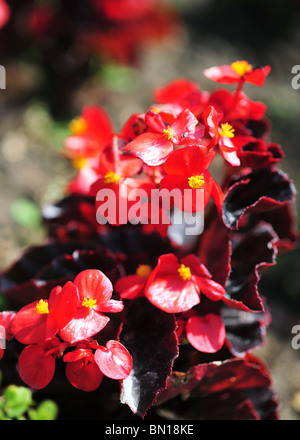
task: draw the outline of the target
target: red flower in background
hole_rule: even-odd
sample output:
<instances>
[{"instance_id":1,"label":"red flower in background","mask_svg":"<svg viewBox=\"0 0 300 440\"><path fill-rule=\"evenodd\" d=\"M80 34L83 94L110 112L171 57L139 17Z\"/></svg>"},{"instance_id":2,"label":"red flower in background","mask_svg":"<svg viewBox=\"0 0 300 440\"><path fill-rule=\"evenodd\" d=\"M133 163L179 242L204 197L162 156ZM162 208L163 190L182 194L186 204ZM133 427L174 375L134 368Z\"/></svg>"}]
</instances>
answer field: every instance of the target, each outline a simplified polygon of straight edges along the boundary
<instances>
[{"instance_id":1,"label":"red flower in background","mask_svg":"<svg viewBox=\"0 0 300 440\"><path fill-rule=\"evenodd\" d=\"M107 145L111 138L113 133L113 129L111 121L108 115L101 107L95 106L86 106L82 111L81 115L71 121L70 126L71 136L66 138L63 144L63 151L65 155L75 161L79 161L90 158L97 157Z\"/></svg>"},{"instance_id":2,"label":"red flower in background","mask_svg":"<svg viewBox=\"0 0 300 440\"><path fill-rule=\"evenodd\" d=\"M0 29L6 24L10 17L10 9L5 0L0 0Z\"/></svg>"},{"instance_id":3,"label":"red flower in background","mask_svg":"<svg viewBox=\"0 0 300 440\"><path fill-rule=\"evenodd\" d=\"M219 83L227 84L231 84L241 82L245 82L253 84L257 86L261 86L264 84L266 76L271 72L270 66L260 67L254 67L246 61L236 61L230 65L225 65L218 67L213 67L205 70L204 75L208 78Z\"/></svg>"},{"instance_id":4,"label":"red flower in background","mask_svg":"<svg viewBox=\"0 0 300 440\"><path fill-rule=\"evenodd\" d=\"M221 285L213 281L211 275L205 267L195 255L189 255L182 259L180 264L176 256L172 254L167 254L160 257L157 265L152 272L148 280L145 291L145 295L152 304L164 311L170 313L178 313L187 311L196 305L200 303L200 294L202 293L213 301L217 301L223 298L225 291Z\"/></svg>"}]
</instances>

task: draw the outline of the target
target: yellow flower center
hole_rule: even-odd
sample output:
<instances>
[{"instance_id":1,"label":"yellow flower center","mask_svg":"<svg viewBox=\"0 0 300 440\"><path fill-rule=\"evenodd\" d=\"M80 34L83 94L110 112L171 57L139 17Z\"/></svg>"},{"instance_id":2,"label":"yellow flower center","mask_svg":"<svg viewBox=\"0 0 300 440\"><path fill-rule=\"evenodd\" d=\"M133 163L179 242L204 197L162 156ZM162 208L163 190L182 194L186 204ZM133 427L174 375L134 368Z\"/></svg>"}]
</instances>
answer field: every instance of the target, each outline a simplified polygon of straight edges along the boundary
<instances>
[{"instance_id":1,"label":"yellow flower center","mask_svg":"<svg viewBox=\"0 0 300 440\"><path fill-rule=\"evenodd\" d=\"M80 157L79 158L75 158L72 162L75 169L80 170L87 166L88 162L86 158Z\"/></svg>"},{"instance_id":2,"label":"yellow flower center","mask_svg":"<svg viewBox=\"0 0 300 440\"><path fill-rule=\"evenodd\" d=\"M147 265L140 264L142 265L139 265L136 271L136 275L139 275L137 276L148 278L151 272L151 266Z\"/></svg>"},{"instance_id":3,"label":"yellow flower center","mask_svg":"<svg viewBox=\"0 0 300 440\"><path fill-rule=\"evenodd\" d=\"M38 314L49 314L48 303L46 300L41 299L36 305L36 310Z\"/></svg>"},{"instance_id":4,"label":"yellow flower center","mask_svg":"<svg viewBox=\"0 0 300 440\"><path fill-rule=\"evenodd\" d=\"M193 175L195 176L190 176L188 179L189 186L193 189L200 189L204 185L205 181L203 176L201 175Z\"/></svg>"},{"instance_id":5,"label":"yellow flower center","mask_svg":"<svg viewBox=\"0 0 300 440\"><path fill-rule=\"evenodd\" d=\"M167 128L163 130L163 136L167 138L168 140L172 140L174 133L171 127L170 126L168 127Z\"/></svg>"},{"instance_id":6,"label":"yellow flower center","mask_svg":"<svg viewBox=\"0 0 300 440\"><path fill-rule=\"evenodd\" d=\"M70 130L72 135L77 136L84 135L87 129L87 124L85 120L81 117L76 117L78 118L75 118L70 122L69 127Z\"/></svg>"},{"instance_id":7,"label":"yellow flower center","mask_svg":"<svg viewBox=\"0 0 300 440\"><path fill-rule=\"evenodd\" d=\"M220 135L223 136L230 138L233 138L234 136L234 131L235 131L233 127L228 123L222 123L221 126L221 131Z\"/></svg>"},{"instance_id":8,"label":"yellow flower center","mask_svg":"<svg viewBox=\"0 0 300 440\"><path fill-rule=\"evenodd\" d=\"M181 264L180 269L179 267L178 272L180 276L184 281L189 280L190 280L192 275L191 274L190 268L185 266L184 264Z\"/></svg>"},{"instance_id":9,"label":"yellow flower center","mask_svg":"<svg viewBox=\"0 0 300 440\"><path fill-rule=\"evenodd\" d=\"M247 73L251 71L253 67L252 65L245 61L237 61L233 63L232 62L231 66L234 71L240 76L242 76Z\"/></svg>"},{"instance_id":10,"label":"yellow flower center","mask_svg":"<svg viewBox=\"0 0 300 440\"><path fill-rule=\"evenodd\" d=\"M106 184L113 183L118 183L119 181L122 177L114 172L110 170L104 177L104 181Z\"/></svg>"},{"instance_id":11,"label":"yellow flower center","mask_svg":"<svg viewBox=\"0 0 300 440\"><path fill-rule=\"evenodd\" d=\"M89 297L85 298L84 298L82 302L82 306L92 309L94 309L95 308L97 304L96 300L93 299Z\"/></svg>"}]
</instances>

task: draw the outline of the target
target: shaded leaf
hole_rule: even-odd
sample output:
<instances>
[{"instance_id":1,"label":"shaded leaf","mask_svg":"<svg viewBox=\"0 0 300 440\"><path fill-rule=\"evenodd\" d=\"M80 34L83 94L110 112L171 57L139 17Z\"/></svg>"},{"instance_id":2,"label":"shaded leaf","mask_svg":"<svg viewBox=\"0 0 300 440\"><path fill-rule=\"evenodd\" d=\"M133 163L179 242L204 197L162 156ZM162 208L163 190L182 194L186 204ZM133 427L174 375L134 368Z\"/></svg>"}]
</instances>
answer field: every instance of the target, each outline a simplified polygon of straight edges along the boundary
<instances>
[{"instance_id":1,"label":"shaded leaf","mask_svg":"<svg viewBox=\"0 0 300 440\"><path fill-rule=\"evenodd\" d=\"M294 200L296 191L294 185L282 171L268 168L252 172L239 178L230 188L224 200L223 207L223 219L226 226L234 230L239 228L241 222L244 218L246 214L264 212L274 209L281 205Z\"/></svg>"},{"instance_id":2,"label":"shaded leaf","mask_svg":"<svg viewBox=\"0 0 300 440\"><path fill-rule=\"evenodd\" d=\"M143 417L155 399L158 392L165 388L167 377L171 374L173 363L178 354L175 319L173 315L163 312L152 305L144 298L138 298L130 303L127 309L124 322L120 336L120 341L127 349L133 358L133 362L131 374L122 382L121 403L127 404L135 414Z\"/></svg>"}]
</instances>

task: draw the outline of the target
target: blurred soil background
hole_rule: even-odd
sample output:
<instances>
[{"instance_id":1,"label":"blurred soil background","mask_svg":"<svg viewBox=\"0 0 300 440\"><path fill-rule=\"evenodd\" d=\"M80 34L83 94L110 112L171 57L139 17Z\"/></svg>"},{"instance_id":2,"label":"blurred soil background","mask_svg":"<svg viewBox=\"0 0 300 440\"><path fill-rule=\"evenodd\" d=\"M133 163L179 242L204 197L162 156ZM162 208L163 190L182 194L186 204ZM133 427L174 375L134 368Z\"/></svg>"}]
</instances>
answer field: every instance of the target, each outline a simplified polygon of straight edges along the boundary
<instances>
[{"instance_id":1,"label":"blurred soil background","mask_svg":"<svg viewBox=\"0 0 300 440\"><path fill-rule=\"evenodd\" d=\"M40 67L23 59L0 60L0 64L6 67L6 89L0 91L0 271L13 263L28 246L42 243L46 235L40 220L40 209L45 203L57 200L63 196L65 186L74 173L68 161L61 156L61 142L68 133L68 123L75 116L79 115L84 104L99 104L110 114L116 133L133 112L144 112L152 102L152 89L176 78L183 77L196 81L204 90L213 90L217 85L203 77L203 70L216 65L229 64L236 60L244 59L254 65L271 65L272 71L263 87L246 86L245 91L251 99L264 101L268 107L268 116L272 123L271 141L281 143L286 156L281 167L293 181L298 191L300 187L300 91L292 88L292 66L300 64L300 2L295 0L173 0L183 20L184 29L180 31L180 40L166 39L163 44L145 46L139 57L137 66L131 67L110 63L98 64L94 60L89 75L83 75L71 84L67 82L68 100L59 111L53 112L41 91L46 84ZM274 382L274 389L281 403L281 419L300 420L300 350L294 350L291 345L293 325L300 324L300 249L278 257L278 265L265 271L260 283L261 293L267 297L273 319L266 336L266 344L256 352L269 366ZM300 201L298 197L296 208L299 213ZM53 93L50 86L49 95Z\"/></svg>"}]
</instances>

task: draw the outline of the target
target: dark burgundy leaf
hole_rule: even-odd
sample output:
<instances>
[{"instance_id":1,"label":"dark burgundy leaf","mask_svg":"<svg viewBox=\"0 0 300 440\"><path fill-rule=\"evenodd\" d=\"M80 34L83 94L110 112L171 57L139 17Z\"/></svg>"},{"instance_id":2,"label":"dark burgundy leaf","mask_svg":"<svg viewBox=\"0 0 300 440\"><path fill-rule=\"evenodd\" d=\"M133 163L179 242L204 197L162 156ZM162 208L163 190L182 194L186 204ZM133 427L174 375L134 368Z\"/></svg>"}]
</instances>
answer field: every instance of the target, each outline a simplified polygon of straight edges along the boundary
<instances>
[{"instance_id":1,"label":"dark burgundy leaf","mask_svg":"<svg viewBox=\"0 0 300 440\"><path fill-rule=\"evenodd\" d=\"M244 356L248 352L261 346L265 342L266 329L270 323L271 318L268 309L264 312L258 313L248 312L227 307L223 307L221 311L223 321L225 325L226 335L226 342L229 349L232 354L238 357Z\"/></svg>"},{"instance_id":2,"label":"dark burgundy leaf","mask_svg":"<svg viewBox=\"0 0 300 440\"><path fill-rule=\"evenodd\" d=\"M231 245L228 230L224 225L223 220L216 215L205 229L203 233L201 234L198 252L198 256L203 264L204 264L212 275L214 281L224 286L229 275L230 271L230 263ZM217 254L219 258L215 258Z\"/></svg>"},{"instance_id":3,"label":"dark burgundy leaf","mask_svg":"<svg viewBox=\"0 0 300 440\"><path fill-rule=\"evenodd\" d=\"M1 291L5 292L10 289L16 286L26 282L33 278L41 270L46 266L53 261L54 258L64 255L71 255L75 250L94 249L95 245L91 242L89 243L77 240L79 241L55 241L42 245L30 247L14 264L3 272L0 276L0 283Z\"/></svg>"},{"instance_id":4,"label":"dark burgundy leaf","mask_svg":"<svg viewBox=\"0 0 300 440\"><path fill-rule=\"evenodd\" d=\"M239 178L236 182L231 185L223 203L223 219L226 226L234 230L239 228L241 222L244 218L246 214L265 212L277 208L283 204L293 201L295 196L296 191L293 184L281 170L277 170L270 168L252 172Z\"/></svg>"},{"instance_id":5,"label":"dark burgundy leaf","mask_svg":"<svg viewBox=\"0 0 300 440\"><path fill-rule=\"evenodd\" d=\"M186 373L175 372L169 377L167 388L159 394L156 404L162 407L165 402L172 405L169 399L174 399L178 396L185 396L184 400L177 401L178 416L194 419L215 420L221 419L230 420L257 420L278 419L278 404L271 389L271 378L265 366L259 360L252 356L248 356L242 359L230 359L225 361L200 364L192 368ZM187 402L185 404L179 402Z\"/></svg>"},{"instance_id":6,"label":"dark burgundy leaf","mask_svg":"<svg viewBox=\"0 0 300 440\"><path fill-rule=\"evenodd\" d=\"M291 249L296 245L299 238L299 234L297 230L297 217L295 207L293 203L287 203L277 207L271 211L256 213L258 214L252 214L249 224L256 224L261 221L271 224L274 230L278 236L278 242L275 244L279 252L283 251L287 251Z\"/></svg>"},{"instance_id":7,"label":"dark burgundy leaf","mask_svg":"<svg viewBox=\"0 0 300 440\"><path fill-rule=\"evenodd\" d=\"M167 378L171 374L173 363L178 354L178 342L176 334L176 322L173 314L166 313L158 309L151 304L144 298L138 298L129 304L126 311L124 323L120 335L119 340L127 349L130 353L133 359L133 366L130 376L122 382L121 402L128 405L135 414L144 417L146 412L152 404L158 393L165 388Z\"/></svg>"},{"instance_id":8,"label":"dark burgundy leaf","mask_svg":"<svg viewBox=\"0 0 300 440\"><path fill-rule=\"evenodd\" d=\"M105 273L113 283L123 272L122 267L118 259L112 255L109 251L95 244L84 242L80 243L76 242L70 243L58 242L35 247L30 249L8 270L0 276L1 289L10 306L14 308L23 306L35 300L48 297L50 290L57 285L62 285L70 280L72 281L79 272L86 269L98 269ZM36 257L40 254L41 256L40 261Z\"/></svg>"},{"instance_id":9,"label":"dark burgundy leaf","mask_svg":"<svg viewBox=\"0 0 300 440\"><path fill-rule=\"evenodd\" d=\"M275 258L277 254L277 250L274 244L278 239L272 227L264 222L243 233L233 233L231 241L232 250L231 261L231 272L227 281L223 301L226 304L231 307L247 311L253 311L260 312L264 310L264 305L260 297L258 290L258 282L260 278L262 269L275 264Z\"/></svg>"}]
</instances>

